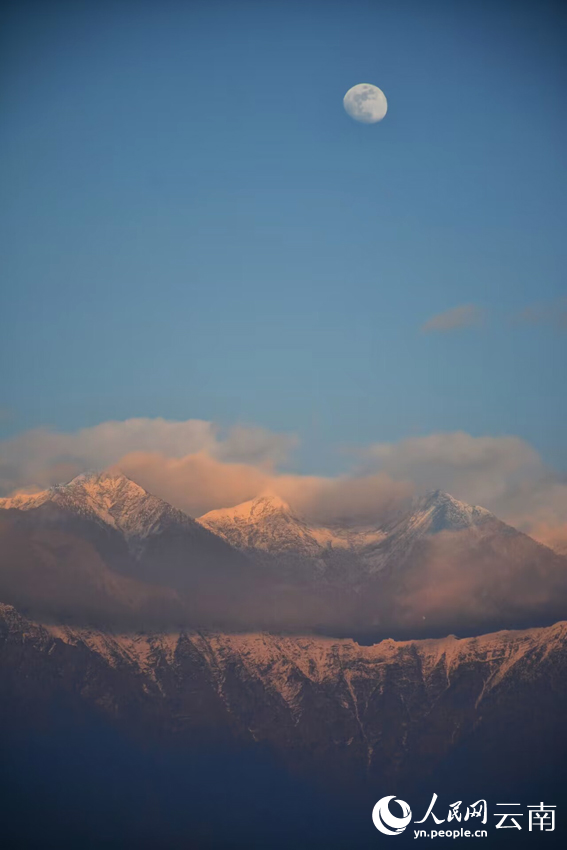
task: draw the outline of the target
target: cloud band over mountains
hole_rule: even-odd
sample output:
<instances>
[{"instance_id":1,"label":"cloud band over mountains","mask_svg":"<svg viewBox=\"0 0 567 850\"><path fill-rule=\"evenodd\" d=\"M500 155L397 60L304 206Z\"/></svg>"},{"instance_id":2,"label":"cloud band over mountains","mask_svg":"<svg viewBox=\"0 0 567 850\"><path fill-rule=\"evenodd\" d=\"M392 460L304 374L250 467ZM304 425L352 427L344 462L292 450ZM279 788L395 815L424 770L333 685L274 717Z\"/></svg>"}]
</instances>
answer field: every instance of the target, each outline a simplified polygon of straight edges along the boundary
<instances>
[{"instance_id":1,"label":"cloud band over mountains","mask_svg":"<svg viewBox=\"0 0 567 850\"><path fill-rule=\"evenodd\" d=\"M85 470L117 467L142 486L195 517L215 508L232 506L269 490L278 493L301 513L326 522L337 518L371 522L410 496L432 489L444 489L465 502L484 506L508 522L562 552L567 549L567 479L546 467L536 450L519 436L476 437L464 432L437 433L390 443L377 443L356 451L354 467L340 476L316 476L285 472L280 469L299 441L294 435L275 433L262 428L239 426L224 430L205 420L170 421L163 419L138 418L121 421L110 421L69 433L37 428L0 442L0 495L40 489L66 481Z\"/></svg>"}]
</instances>

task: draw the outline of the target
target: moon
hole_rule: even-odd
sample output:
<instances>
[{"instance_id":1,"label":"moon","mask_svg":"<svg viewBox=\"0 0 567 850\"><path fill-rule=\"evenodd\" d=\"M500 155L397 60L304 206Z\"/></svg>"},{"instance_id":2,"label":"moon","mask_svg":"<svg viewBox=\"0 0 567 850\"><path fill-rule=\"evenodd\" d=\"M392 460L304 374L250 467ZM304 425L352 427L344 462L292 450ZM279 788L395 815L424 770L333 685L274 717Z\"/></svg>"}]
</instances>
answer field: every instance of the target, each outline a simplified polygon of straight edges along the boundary
<instances>
[{"instance_id":1,"label":"moon","mask_svg":"<svg viewBox=\"0 0 567 850\"><path fill-rule=\"evenodd\" d=\"M359 122L369 124L375 123L382 120L386 114L388 106L386 97L380 88L368 83L362 83L354 86L348 90L343 99L343 104L346 111L353 119Z\"/></svg>"}]
</instances>

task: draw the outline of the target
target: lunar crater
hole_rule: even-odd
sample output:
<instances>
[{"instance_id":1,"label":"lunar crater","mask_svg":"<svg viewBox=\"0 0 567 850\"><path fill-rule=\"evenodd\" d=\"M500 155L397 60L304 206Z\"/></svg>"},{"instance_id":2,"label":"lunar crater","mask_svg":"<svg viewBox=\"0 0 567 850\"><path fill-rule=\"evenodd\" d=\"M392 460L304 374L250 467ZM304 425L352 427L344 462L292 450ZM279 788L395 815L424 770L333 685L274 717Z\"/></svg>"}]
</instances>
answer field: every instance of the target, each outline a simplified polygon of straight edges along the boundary
<instances>
[{"instance_id":1,"label":"lunar crater","mask_svg":"<svg viewBox=\"0 0 567 850\"><path fill-rule=\"evenodd\" d=\"M343 102L346 113L355 120L362 123L375 123L382 120L386 114L388 106L386 97L380 88L368 83L362 83L354 86L348 90L344 97Z\"/></svg>"}]
</instances>

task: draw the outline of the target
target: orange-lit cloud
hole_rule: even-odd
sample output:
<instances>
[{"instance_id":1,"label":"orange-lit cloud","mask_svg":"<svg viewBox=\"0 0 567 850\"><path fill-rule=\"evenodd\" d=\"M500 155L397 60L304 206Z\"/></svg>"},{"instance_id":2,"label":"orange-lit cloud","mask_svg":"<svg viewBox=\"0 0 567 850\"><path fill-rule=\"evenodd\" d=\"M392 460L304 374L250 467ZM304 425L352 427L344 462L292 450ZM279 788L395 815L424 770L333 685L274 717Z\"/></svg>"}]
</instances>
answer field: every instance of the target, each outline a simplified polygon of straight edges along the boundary
<instances>
[{"instance_id":1,"label":"orange-lit cloud","mask_svg":"<svg viewBox=\"0 0 567 850\"><path fill-rule=\"evenodd\" d=\"M129 453L119 460L118 467L123 473L149 491L159 496L192 516L198 516L217 507L231 506L255 497L270 486L273 477L267 469L249 464L218 460L205 450L179 458L172 458L161 453L141 452Z\"/></svg>"},{"instance_id":2,"label":"orange-lit cloud","mask_svg":"<svg viewBox=\"0 0 567 850\"><path fill-rule=\"evenodd\" d=\"M237 426L225 432L213 423L202 420L171 421L160 418L137 418L123 421L110 421L69 433L43 429L34 429L0 442L0 492L5 494L20 488L43 488L66 480L87 469L103 469L116 463L125 456L133 452L159 453L168 458L177 459L200 452L224 461L271 467L285 459L296 443L294 435L278 434L256 427Z\"/></svg>"},{"instance_id":3,"label":"orange-lit cloud","mask_svg":"<svg viewBox=\"0 0 567 850\"><path fill-rule=\"evenodd\" d=\"M328 521L354 518L370 522L383 515L386 510L398 506L401 500L413 494L413 488L409 482L397 481L382 473L359 476L343 476L335 478L283 474L249 464L221 461L203 452L176 459L159 454L137 452L123 457L118 464L119 469L146 489L156 494L193 516L199 516L215 508L232 506L267 492L277 493L299 514L313 520Z\"/></svg>"},{"instance_id":4,"label":"orange-lit cloud","mask_svg":"<svg viewBox=\"0 0 567 850\"><path fill-rule=\"evenodd\" d=\"M444 489L465 502L484 506L503 519L549 545L564 549L567 523L567 482L545 466L535 449L519 437L474 437L464 432L437 433L390 443L376 443L355 453L357 467L339 476L308 476L280 471L298 442L294 435L275 433L262 428L242 426L223 430L204 420L189 420L182 422L146 418L107 422L68 434L39 428L0 442L0 496L19 490L41 489L66 480L87 469L101 469L116 466L147 489L196 517L215 508L228 507L268 491L276 492L300 514L320 521L340 519L372 522L400 505L410 495L432 489Z\"/></svg>"}]
</instances>

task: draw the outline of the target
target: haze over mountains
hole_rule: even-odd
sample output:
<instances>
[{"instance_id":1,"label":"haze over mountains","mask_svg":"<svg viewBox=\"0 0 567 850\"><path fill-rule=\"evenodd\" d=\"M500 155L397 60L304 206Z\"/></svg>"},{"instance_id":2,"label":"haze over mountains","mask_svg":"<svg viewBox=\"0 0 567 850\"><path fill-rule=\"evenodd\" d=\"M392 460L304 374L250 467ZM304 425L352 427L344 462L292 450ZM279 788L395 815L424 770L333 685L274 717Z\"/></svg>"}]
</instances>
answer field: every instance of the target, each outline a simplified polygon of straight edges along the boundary
<instances>
[{"instance_id":1,"label":"haze over mountains","mask_svg":"<svg viewBox=\"0 0 567 850\"><path fill-rule=\"evenodd\" d=\"M483 508L466 505L437 490L394 514L376 518L374 525L336 522L328 526L315 525L300 517L275 494L266 494L236 507L210 512L196 521L119 473L90 473L40 493L18 495L0 501L1 568L0 599L32 615L65 621L215 628L309 630L345 635L412 637L549 623L563 616L567 594L567 560L503 523Z\"/></svg>"},{"instance_id":2,"label":"haze over mountains","mask_svg":"<svg viewBox=\"0 0 567 850\"><path fill-rule=\"evenodd\" d=\"M0 523L2 569L0 573L0 595L38 616L44 615L60 620L139 623L149 625L179 623L196 616L195 609L198 605L201 616L212 623L229 602L232 607L247 593L247 582L257 577L255 569L240 553L180 511L144 490L123 475L93 474L78 476L67 485L55 487L41 493L1 500ZM213 602L208 600L212 586L218 588Z\"/></svg>"},{"instance_id":3,"label":"haze over mountains","mask_svg":"<svg viewBox=\"0 0 567 850\"><path fill-rule=\"evenodd\" d=\"M286 555L295 559L320 560L332 550L358 552L365 546L384 538L385 532L380 528L369 528L350 524L314 525L302 519L294 513L288 504L276 495L264 495L231 508L211 511L199 518L198 522L241 550L249 552L252 556L263 553L284 559Z\"/></svg>"}]
</instances>

